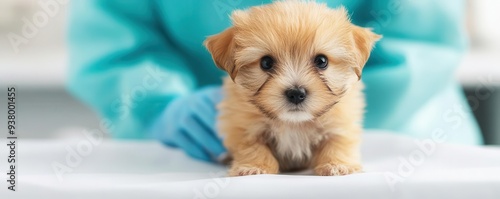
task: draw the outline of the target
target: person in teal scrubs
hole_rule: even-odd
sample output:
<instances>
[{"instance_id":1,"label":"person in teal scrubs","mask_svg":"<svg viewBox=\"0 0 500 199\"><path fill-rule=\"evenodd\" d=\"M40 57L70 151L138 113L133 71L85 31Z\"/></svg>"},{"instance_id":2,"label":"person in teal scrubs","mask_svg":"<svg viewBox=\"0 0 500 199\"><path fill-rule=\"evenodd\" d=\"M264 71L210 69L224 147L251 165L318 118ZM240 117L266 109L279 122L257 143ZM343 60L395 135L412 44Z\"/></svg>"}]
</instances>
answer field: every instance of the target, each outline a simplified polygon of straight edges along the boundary
<instances>
[{"instance_id":1,"label":"person in teal scrubs","mask_svg":"<svg viewBox=\"0 0 500 199\"><path fill-rule=\"evenodd\" d=\"M181 148L192 157L212 162L226 152L216 132L216 121L217 111L214 106L224 97L219 86L225 74L214 65L210 55L202 44L206 37L220 32L232 25L228 16L234 10L270 3L270 0L188 0L178 1L156 0L76 0L71 2L69 35L70 53L70 74L67 87L71 93L98 112L110 127L109 131L115 138L146 139L156 139L169 146ZM482 144L480 132L454 74L467 48L464 18L465 0L377 0L318 0L333 8L345 5L355 24L372 28L384 37L377 44L363 72L363 80L366 84L367 110L364 126L368 129L379 129L423 139L433 139L433 134L440 133L447 142L466 144Z\"/></svg>"}]
</instances>

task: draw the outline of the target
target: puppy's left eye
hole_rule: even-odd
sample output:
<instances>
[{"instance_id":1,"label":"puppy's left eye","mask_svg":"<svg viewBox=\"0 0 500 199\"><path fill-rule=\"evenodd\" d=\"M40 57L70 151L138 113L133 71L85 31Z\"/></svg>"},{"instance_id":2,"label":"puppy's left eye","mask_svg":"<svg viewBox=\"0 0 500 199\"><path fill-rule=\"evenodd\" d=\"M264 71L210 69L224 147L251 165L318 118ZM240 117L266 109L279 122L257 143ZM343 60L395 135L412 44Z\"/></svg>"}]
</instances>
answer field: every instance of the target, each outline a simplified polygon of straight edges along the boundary
<instances>
[{"instance_id":1,"label":"puppy's left eye","mask_svg":"<svg viewBox=\"0 0 500 199\"><path fill-rule=\"evenodd\" d=\"M326 69L328 66L328 60L326 56L321 54L319 55L318 55L314 58L314 62L315 66L319 68L320 69Z\"/></svg>"},{"instance_id":2,"label":"puppy's left eye","mask_svg":"<svg viewBox=\"0 0 500 199\"><path fill-rule=\"evenodd\" d=\"M268 56L263 56L265 57L262 57L260 62L261 68L265 71L272 69L274 65L274 61L272 57Z\"/></svg>"}]
</instances>

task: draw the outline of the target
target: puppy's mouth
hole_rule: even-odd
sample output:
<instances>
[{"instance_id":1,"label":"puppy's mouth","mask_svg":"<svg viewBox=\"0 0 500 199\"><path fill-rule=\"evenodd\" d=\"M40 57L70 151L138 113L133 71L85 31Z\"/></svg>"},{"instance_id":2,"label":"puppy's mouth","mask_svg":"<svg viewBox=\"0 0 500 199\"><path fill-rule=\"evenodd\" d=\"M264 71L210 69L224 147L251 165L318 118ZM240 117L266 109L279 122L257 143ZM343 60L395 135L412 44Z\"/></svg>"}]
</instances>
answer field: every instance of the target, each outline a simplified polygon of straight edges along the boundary
<instances>
[{"instance_id":1,"label":"puppy's mouth","mask_svg":"<svg viewBox=\"0 0 500 199\"><path fill-rule=\"evenodd\" d=\"M290 109L286 111L281 113L282 114L278 114L278 118L282 120L282 121L293 122L302 122L309 121L314 119L314 115L309 113L309 112L299 109Z\"/></svg>"},{"instance_id":2,"label":"puppy's mouth","mask_svg":"<svg viewBox=\"0 0 500 199\"><path fill-rule=\"evenodd\" d=\"M309 121L313 119L314 119L314 115L309 112L303 105L291 105L281 112L281 114L278 114L278 118L284 121L291 122L300 122Z\"/></svg>"},{"instance_id":3,"label":"puppy's mouth","mask_svg":"<svg viewBox=\"0 0 500 199\"><path fill-rule=\"evenodd\" d=\"M296 108L292 108L287 111L289 112L304 112L306 111L301 108L295 107Z\"/></svg>"}]
</instances>

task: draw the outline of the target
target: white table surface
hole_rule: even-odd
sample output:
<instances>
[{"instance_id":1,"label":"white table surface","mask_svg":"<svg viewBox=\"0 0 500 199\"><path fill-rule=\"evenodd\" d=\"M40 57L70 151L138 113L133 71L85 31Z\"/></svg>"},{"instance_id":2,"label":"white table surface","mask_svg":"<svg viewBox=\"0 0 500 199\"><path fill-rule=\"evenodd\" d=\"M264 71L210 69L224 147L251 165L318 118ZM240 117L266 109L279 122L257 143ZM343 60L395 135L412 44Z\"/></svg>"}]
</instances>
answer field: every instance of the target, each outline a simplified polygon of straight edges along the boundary
<instances>
[{"instance_id":1,"label":"white table surface","mask_svg":"<svg viewBox=\"0 0 500 199\"><path fill-rule=\"evenodd\" d=\"M0 184L0 198L18 199L25 198L121 198L299 198L496 198L500 198L500 148L450 145L446 144L437 144L435 150L427 154L416 144L415 140L390 134L375 132L367 132L364 137L362 148L364 173L338 177L311 176L306 172L291 174L250 176L225 178L225 167L193 160L187 157L180 151L165 147L158 143L149 141L126 141L106 140L102 143L92 144L81 156L81 161L71 160L75 164L65 161L71 150L90 143L85 137L56 140L18 140L18 179L16 192L8 191L5 179ZM52 167L57 162L67 166L72 170L58 177ZM391 186L387 179L390 173L401 176L401 181ZM7 161L5 157L0 160L0 173L6 178ZM0 157L7 156L6 145L0 147ZM408 161L406 167L401 166L404 161Z\"/></svg>"}]
</instances>

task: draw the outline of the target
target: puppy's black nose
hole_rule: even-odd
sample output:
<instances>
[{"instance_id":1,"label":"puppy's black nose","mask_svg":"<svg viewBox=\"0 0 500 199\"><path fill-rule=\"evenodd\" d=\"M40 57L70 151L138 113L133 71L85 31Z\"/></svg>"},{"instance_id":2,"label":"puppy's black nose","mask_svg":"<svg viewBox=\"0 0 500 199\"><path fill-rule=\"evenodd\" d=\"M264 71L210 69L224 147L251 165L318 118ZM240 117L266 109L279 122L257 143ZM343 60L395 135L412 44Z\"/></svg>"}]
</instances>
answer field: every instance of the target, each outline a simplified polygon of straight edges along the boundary
<instances>
[{"instance_id":1,"label":"puppy's black nose","mask_svg":"<svg viewBox=\"0 0 500 199\"><path fill-rule=\"evenodd\" d=\"M285 95L286 95L288 101L295 104L299 104L305 100L307 93L306 95L306 90L303 88L292 88L294 89L289 89L285 91Z\"/></svg>"}]
</instances>

